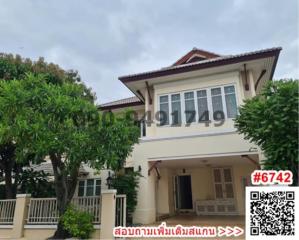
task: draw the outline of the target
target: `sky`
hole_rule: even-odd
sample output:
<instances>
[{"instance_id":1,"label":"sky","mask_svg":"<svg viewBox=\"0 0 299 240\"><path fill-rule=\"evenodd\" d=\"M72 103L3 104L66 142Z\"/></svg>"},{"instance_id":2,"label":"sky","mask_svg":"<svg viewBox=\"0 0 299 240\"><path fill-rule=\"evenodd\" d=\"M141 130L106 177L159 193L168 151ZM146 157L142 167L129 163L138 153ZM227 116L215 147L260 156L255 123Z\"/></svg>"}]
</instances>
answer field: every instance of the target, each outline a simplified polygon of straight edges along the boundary
<instances>
[{"instance_id":1,"label":"sky","mask_svg":"<svg viewBox=\"0 0 299 240\"><path fill-rule=\"evenodd\" d=\"M219 1L179 0L55 0L48 1L36 0L0 0L0 52L17 54L36 60L41 56L48 62L53 62L65 69L73 69L78 70L81 77L87 86L92 88L97 96L97 103L103 103L132 96L131 92L118 80L119 76L167 67L194 47L225 55L240 53L279 46L283 48L277 66L274 78L299 78L299 73L298 0L223 0Z\"/></svg>"}]
</instances>

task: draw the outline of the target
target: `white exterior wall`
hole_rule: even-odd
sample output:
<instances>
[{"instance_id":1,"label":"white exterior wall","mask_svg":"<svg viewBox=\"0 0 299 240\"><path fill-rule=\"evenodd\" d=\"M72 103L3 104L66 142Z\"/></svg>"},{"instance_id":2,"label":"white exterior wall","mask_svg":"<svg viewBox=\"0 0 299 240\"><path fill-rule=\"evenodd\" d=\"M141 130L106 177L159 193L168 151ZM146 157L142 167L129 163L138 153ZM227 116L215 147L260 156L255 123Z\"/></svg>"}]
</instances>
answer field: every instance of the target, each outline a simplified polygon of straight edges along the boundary
<instances>
[{"instance_id":1,"label":"white exterior wall","mask_svg":"<svg viewBox=\"0 0 299 240\"><path fill-rule=\"evenodd\" d=\"M157 214L174 214L173 185L173 176L177 174L177 170L171 169L160 169L162 178L158 181L154 169L148 177L148 170L152 163L157 160L168 161L176 159L184 159L235 155L248 154L251 148L256 146L244 140L242 136L236 133L232 119L226 119L222 126L215 127L213 122L207 127L203 124L194 123L187 127L183 125L179 127L164 126L160 127L156 125L156 121L146 129L147 136L141 139L139 144L135 146L129 163L134 166L136 171L141 165L143 178L141 177L138 198L138 204L134 216L134 223L153 223ZM153 102L150 106L147 91L143 90L146 102L144 111L151 110L153 121L155 114L159 109L159 102L158 100L160 95L207 88L226 85L234 85L236 93L237 103L238 106L242 104L244 99L249 98L255 95L253 84L252 74L248 74L250 87L250 91L244 91L244 76L239 72L229 72L220 74L187 79L178 80L171 82L154 85L151 94ZM211 181L202 181L202 179L211 179L211 169L205 168L198 168L189 170L192 174L192 184L193 202L197 199L213 199L214 195L214 187ZM244 213L244 199L240 193L241 187L239 178L256 167L249 164L244 161L244 165L237 163L232 167L234 177L236 181L235 186L237 206L240 213Z\"/></svg>"},{"instance_id":2,"label":"white exterior wall","mask_svg":"<svg viewBox=\"0 0 299 240\"><path fill-rule=\"evenodd\" d=\"M172 187L170 182L172 174L167 173L167 171L161 168L162 177L159 182L156 196L156 190L157 186L156 181L157 178L154 169L148 177L148 170L153 161L159 160L166 161L171 161L175 159L181 159L182 162L189 158L205 158L215 156L228 156L246 154L250 153L249 150L254 145L244 140L242 136L235 133L226 133L226 134L199 136L174 139L156 140L142 142L134 147L134 150L132 154L133 164L136 171L140 165L142 170L141 173L144 177L140 178L140 183L138 193L138 204L134 216L134 223L152 223L155 221L156 213L172 213L171 198ZM192 180L194 181L193 186L202 184L202 189L212 189L214 188L196 178L211 174L204 169L199 169ZM200 187L193 191L197 193L197 198L207 198L212 197L212 193L205 190L199 193ZM239 192L240 186L236 186L236 192ZM237 170L235 175L239 178ZM219 161L218 165L221 165L221 161ZM164 202L163 198L168 199ZM157 202L162 203L158 206ZM239 209L243 208L240 204Z\"/></svg>"},{"instance_id":3,"label":"white exterior wall","mask_svg":"<svg viewBox=\"0 0 299 240\"><path fill-rule=\"evenodd\" d=\"M143 176L140 180L138 195L138 204L134 214L134 222L146 224L155 222L157 214L174 214L173 185L173 176L178 173L178 169L160 168L162 178L158 181L154 169L148 177L148 170L153 163L158 160L167 161L177 160L181 159L182 163L187 159L199 159L211 157L239 156L243 154L249 154L251 148L256 148L256 146L244 140L242 135L237 134L232 119L226 119L223 125L216 127L213 122L207 127L202 123L194 123L189 126L174 127L166 126L160 127L156 125L156 122L146 129L146 137L141 138L139 144L135 145L134 149L131 155L127 160L127 166L133 166L136 171L141 165L141 173ZM249 98L255 95L252 76L249 72L249 77L250 91L244 91L244 80L240 72L235 71L206 76L188 78L171 82L154 85L151 94L153 102L149 106L149 97L146 89L140 89L145 98L145 104L144 111L152 111L152 119L154 119L155 114L159 109L159 103L158 99L160 95L233 84L235 87L237 102L238 106L242 104L244 99ZM213 199L214 195L214 191L212 181L204 181L211 178L211 168L197 168L193 169L187 169L192 175L192 186L193 202L197 199ZM231 165L235 180L239 179L250 171L256 167L246 163L237 162L236 165ZM240 181L236 181L234 184L238 209L240 213L244 213L244 201ZM221 166L221 160L217 164Z\"/></svg>"},{"instance_id":4,"label":"white exterior wall","mask_svg":"<svg viewBox=\"0 0 299 240\"><path fill-rule=\"evenodd\" d=\"M241 105L243 103L243 99L245 98L243 85L241 76L239 72L230 72L226 73L195 78L185 79L179 81L157 84L159 85L154 85L154 100L152 106L146 106L146 109L152 110L152 117L154 122L151 126L147 128L147 137L172 136L184 134L191 134L195 132L199 132L212 131L222 129L230 129L234 128L234 122L230 119L226 119L222 126L215 127L213 122L207 127L202 123L193 123L187 127L183 123L181 127L177 127L165 126L161 127L157 126L157 122L155 118L155 113L159 111L159 96L172 93L178 93L190 90L204 89L207 88L228 85L234 85L236 92L237 105Z\"/></svg>"}]
</instances>

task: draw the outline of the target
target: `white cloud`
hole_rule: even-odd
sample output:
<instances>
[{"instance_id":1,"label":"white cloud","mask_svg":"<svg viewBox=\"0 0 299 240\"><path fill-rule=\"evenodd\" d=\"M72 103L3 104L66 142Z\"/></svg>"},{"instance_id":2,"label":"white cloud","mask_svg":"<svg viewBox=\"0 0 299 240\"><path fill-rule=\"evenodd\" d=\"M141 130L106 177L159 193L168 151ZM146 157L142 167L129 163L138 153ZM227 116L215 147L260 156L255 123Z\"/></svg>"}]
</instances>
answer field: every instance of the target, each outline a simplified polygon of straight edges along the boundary
<instances>
[{"instance_id":1,"label":"white cloud","mask_svg":"<svg viewBox=\"0 0 299 240\"><path fill-rule=\"evenodd\" d=\"M66 0L39 1L33 0L22 1L14 0L6 1L0 0L0 41L1 51L16 53L35 59L40 56L44 56L46 60L55 62L65 68L78 70L83 79L97 94L99 102L104 102L131 95L130 91L117 80L118 76L168 66L191 48L196 47L224 54L230 54L237 53L282 45L283 49L274 78L289 77L298 77L298 2L294 0L285 1L259 0L246 1L242 0L205 1L189 0L182 1L118 0L111 1L81 0L76 1Z\"/></svg>"}]
</instances>

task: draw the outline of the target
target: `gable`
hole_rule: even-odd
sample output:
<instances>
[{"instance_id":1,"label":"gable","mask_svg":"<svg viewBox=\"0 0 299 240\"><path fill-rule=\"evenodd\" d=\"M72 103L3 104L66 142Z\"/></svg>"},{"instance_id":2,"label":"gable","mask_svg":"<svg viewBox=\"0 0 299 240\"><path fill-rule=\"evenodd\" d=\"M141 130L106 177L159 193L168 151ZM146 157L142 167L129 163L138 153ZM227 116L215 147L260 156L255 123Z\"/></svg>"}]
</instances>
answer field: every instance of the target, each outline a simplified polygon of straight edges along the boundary
<instances>
[{"instance_id":1,"label":"gable","mask_svg":"<svg viewBox=\"0 0 299 240\"><path fill-rule=\"evenodd\" d=\"M220 55L210 52L196 48L193 48L193 49L176 61L172 66L176 66L199 61L220 57Z\"/></svg>"}]
</instances>

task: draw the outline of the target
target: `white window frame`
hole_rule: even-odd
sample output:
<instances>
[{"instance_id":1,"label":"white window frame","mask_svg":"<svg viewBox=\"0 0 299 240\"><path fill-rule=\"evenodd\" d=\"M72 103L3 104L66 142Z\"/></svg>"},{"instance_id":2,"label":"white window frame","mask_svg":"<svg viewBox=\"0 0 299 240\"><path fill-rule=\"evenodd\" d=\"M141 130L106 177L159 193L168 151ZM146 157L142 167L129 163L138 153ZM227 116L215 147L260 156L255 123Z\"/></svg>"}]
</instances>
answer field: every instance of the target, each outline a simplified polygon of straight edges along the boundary
<instances>
[{"instance_id":1,"label":"white window frame","mask_svg":"<svg viewBox=\"0 0 299 240\"><path fill-rule=\"evenodd\" d=\"M94 181L93 186L93 195L91 196L97 196L96 193L96 185L97 187L96 182L98 180L100 180L100 189L102 184L101 178L90 178L88 179L78 179L78 183L77 186L78 184L77 195L79 197L88 197L86 196L87 188L87 182L88 180L92 180ZM84 181L84 187L83 196L79 196L79 183L80 181Z\"/></svg>"},{"instance_id":2,"label":"white window frame","mask_svg":"<svg viewBox=\"0 0 299 240\"><path fill-rule=\"evenodd\" d=\"M206 92L207 105L208 109L209 120L212 120L211 116L211 112L210 109L212 108L210 92L207 88L203 89L199 89L195 90L196 96L196 109L197 113L196 115L198 118L197 123L204 123L202 122L198 122L200 115L199 117L198 110L198 99L201 98L205 98L203 97L198 97L197 95L197 91L200 91L205 90Z\"/></svg>"},{"instance_id":3,"label":"white window frame","mask_svg":"<svg viewBox=\"0 0 299 240\"><path fill-rule=\"evenodd\" d=\"M198 123L198 115L197 108L198 110L197 102L197 98L195 97L197 97L196 93L197 95L197 90L188 90L190 91L186 91L182 92L183 99L184 111L180 114L182 114L182 118L184 118L184 124L188 124L191 125L191 124ZM187 121L185 111L185 99L184 94L187 93L191 93L189 92L193 92L193 97L195 112L196 112L195 115L195 121L193 122L187 123Z\"/></svg>"},{"instance_id":4,"label":"white window frame","mask_svg":"<svg viewBox=\"0 0 299 240\"><path fill-rule=\"evenodd\" d=\"M172 119L171 118L172 107L171 104L171 99L170 99L172 94L175 94L173 93L169 94L164 94L158 95L158 106L159 112L161 111L160 108L161 104L160 99L160 97L167 96L168 98L168 124L160 125L160 121L157 122L159 122L159 126L161 127L166 126L170 126L171 124Z\"/></svg>"},{"instance_id":5,"label":"white window frame","mask_svg":"<svg viewBox=\"0 0 299 240\"><path fill-rule=\"evenodd\" d=\"M224 88L230 86L234 86L234 92L236 100L237 114L237 115L239 114L238 107L238 102L236 90L236 86L234 85L225 85L227 86L223 86L223 97L221 98L224 98L225 104L225 108L226 112L225 110L226 115L228 114L227 111L227 107L225 97L226 96ZM228 116L227 119L234 119L231 117L229 118ZM230 94L226 94L229 95L233 93L228 93Z\"/></svg>"},{"instance_id":6,"label":"white window frame","mask_svg":"<svg viewBox=\"0 0 299 240\"><path fill-rule=\"evenodd\" d=\"M173 92L165 94L159 94L157 95L158 99L158 108L160 112L160 97L163 96L168 96L169 116L168 115L169 124L159 125L159 127L163 127L178 126L176 125L172 125L172 117L171 113L172 113L171 95L178 94L180 94L181 112L181 120L182 124L186 124L185 103L185 101L184 94L190 92L194 92L195 110L196 111L195 118L195 122L189 123L191 125L196 124L200 124L203 122L198 122L199 116L198 117L198 112L197 91L204 90L206 90L209 115L209 119L212 123L220 120L214 120L213 115L212 97L211 93L211 89L217 88L221 88L221 96L224 116L224 120L230 119L234 119L232 117L228 117L227 114L227 108L226 104L225 97L224 87L231 86L233 86L235 91L235 95L237 108L237 114L239 113L238 108L239 105L237 89L236 83L231 83L223 85L218 85L201 88L186 90L185 91Z\"/></svg>"},{"instance_id":7,"label":"white window frame","mask_svg":"<svg viewBox=\"0 0 299 240\"><path fill-rule=\"evenodd\" d=\"M168 126L169 125L177 126L183 123L182 114L182 94L180 93L171 93L168 98L169 100L169 113L170 117ZM173 100L172 102L171 96L173 95L178 95L180 96L180 100L179 101L177 100L173 102L181 102L180 103L180 110L181 112L180 111L181 116L180 117L181 122L177 124L173 124L172 119L172 106ZM164 96L163 94L162 96ZM160 107L160 104L159 105Z\"/></svg>"}]
</instances>

